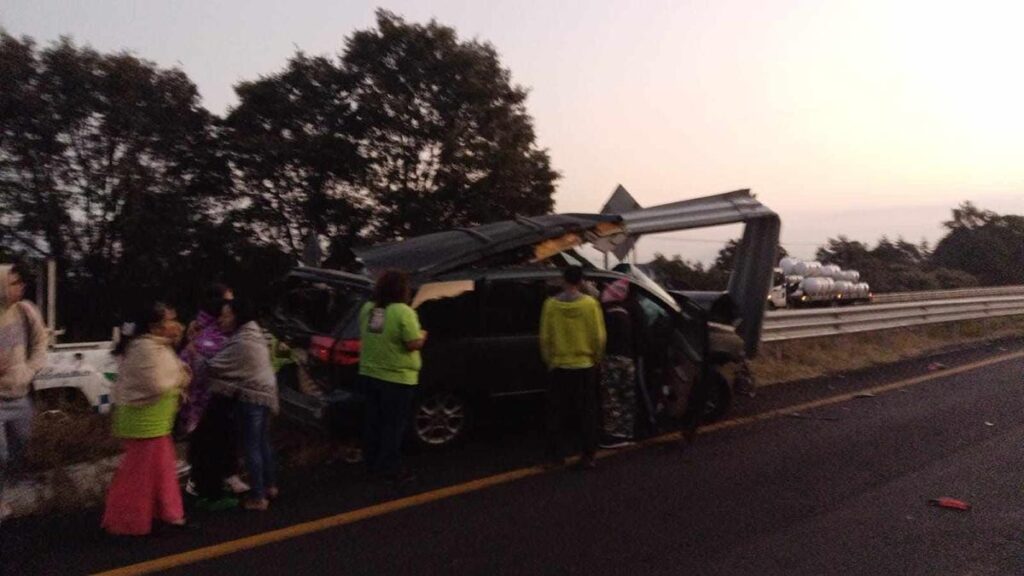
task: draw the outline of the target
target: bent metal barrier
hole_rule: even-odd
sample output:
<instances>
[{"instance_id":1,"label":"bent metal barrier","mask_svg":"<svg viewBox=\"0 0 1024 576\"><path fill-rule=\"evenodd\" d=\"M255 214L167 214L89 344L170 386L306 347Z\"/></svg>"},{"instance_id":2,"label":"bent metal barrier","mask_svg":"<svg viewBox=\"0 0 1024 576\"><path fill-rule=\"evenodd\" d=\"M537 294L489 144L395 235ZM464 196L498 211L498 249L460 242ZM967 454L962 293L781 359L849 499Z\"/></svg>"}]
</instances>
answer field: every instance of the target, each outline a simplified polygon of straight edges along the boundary
<instances>
[{"instance_id":1,"label":"bent metal barrier","mask_svg":"<svg viewBox=\"0 0 1024 576\"><path fill-rule=\"evenodd\" d=\"M1024 293L1017 295L946 299L811 310L783 311L766 313L762 333L762 341L767 342L829 336L967 320L1020 315L1024 315Z\"/></svg>"}]
</instances>

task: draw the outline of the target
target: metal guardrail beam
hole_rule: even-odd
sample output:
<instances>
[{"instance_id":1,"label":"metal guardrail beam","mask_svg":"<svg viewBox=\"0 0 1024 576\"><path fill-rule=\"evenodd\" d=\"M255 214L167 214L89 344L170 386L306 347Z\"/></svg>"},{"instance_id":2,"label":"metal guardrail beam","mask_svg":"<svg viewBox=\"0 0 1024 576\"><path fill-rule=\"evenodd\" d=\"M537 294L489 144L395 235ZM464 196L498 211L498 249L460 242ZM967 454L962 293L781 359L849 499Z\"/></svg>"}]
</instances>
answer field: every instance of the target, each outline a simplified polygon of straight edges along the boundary
<instances>
[{"instance_id":1,"label":"metal guardrail beam","mask_svg":"<svg viewBox=\"0 0 1024 576\"><path fill-rule=\"evenodd\" d=\"M875 294L872 301L877 304L939 300L950 299L1020 295L1024 295L1024 286L999 286L993 287L911 292L887 293Z\"/></svg>"},{"instance_id":2,"label":"metal guardrail beam","mask_svg":"<svg viewBox=\"0 0 1024 576\"><path fill-rule=\"evenodd\" d=\"M1024 315L1024 293L1018 295L951 299L807 310L773 312L766 314L761 341L768 342L846 334L958 321L1018 315Z\"/></svg>"}]
</instances>

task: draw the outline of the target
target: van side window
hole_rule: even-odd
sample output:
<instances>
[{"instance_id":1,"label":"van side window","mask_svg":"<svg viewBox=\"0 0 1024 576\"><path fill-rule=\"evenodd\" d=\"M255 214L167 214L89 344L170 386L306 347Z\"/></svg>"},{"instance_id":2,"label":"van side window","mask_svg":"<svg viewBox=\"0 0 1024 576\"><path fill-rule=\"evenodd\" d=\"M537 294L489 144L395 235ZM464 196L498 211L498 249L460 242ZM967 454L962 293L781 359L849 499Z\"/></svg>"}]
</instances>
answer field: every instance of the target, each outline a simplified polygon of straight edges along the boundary
<instances>
[{"instance_id":1,"label":"van side window","mask_svg":"<svg viewBox=\"0 0 1024 576\"><path fill-rule=\"evenodd\" d=\"M539 330L540 315L543 304L549 293L548 283L543 280L500 280L488 282L484 308L484 328L489 335L511 335L536 334Z\"/></svg>"}]
</instances>

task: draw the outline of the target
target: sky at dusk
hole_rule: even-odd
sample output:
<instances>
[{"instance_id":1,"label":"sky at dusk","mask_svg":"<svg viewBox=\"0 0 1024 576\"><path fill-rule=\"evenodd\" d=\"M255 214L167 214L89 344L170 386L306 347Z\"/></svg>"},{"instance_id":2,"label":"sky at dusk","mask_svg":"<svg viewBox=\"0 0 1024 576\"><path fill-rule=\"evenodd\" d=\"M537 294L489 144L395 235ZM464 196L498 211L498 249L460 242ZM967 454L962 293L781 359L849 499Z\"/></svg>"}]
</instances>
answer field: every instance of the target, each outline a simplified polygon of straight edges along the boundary
<instances>
[{"instance_id":1,"label":"sky at dusk","mask_svg":"<svg viewBox=\"0 0 1024 576\"><path fill-rule=\"evenodd\" d=\"M952 207L965 199L1001 213L1024 214L1024 76L1019 70L1024 49L1024 1L783 0L516 2L437 1L433 2L293 1L112 1L0 0L0 24L9 34L30 36L45 44L64 34L102 51L128 50L163 66L178 66L194 79L209 110L222 114L235 103L233 84L281 69L297 48L311 54L337 54L352 31L372 26L378 5L419 23L433 18L456 29L462 37L492 42L516 83L530 88L528 107L535 120L539 144L548 150L561 177L556 195L557 211L597 211L618 183L624 185L644 206L748 187L783 217L783 244L794 254L808 258L827 237L841 235L873 242L882 234L935 242ZM656 251L707 261L736 230L702 230L642 241L641 260Z\"/></svg>"}]
</instances>

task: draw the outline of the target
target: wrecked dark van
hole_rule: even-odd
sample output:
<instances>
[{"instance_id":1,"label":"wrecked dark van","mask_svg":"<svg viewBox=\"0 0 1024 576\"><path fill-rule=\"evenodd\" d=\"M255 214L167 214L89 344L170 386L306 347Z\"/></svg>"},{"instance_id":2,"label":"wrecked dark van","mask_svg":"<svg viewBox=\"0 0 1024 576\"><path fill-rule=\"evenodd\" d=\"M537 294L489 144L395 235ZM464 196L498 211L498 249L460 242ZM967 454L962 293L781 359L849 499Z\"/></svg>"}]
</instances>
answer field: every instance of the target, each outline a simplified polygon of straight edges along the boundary
<instances>
[{"instance_id":1,"label":"wrecked dark van","mask_svg":"<svg viewBox=\"0 0 1024 576\"><path fill-rule=\"evenodd\" d=\"M587 265L586 276L595 291L620 278L627 278L642 310L642 369L639 373L643 423L653 432L661 418L685 412L690 392L699 381L711 382L706 410L711 418L723 415L733 397L733 383L711 372L711 311L702 299L670 294L633 267L621 266L620 271L596 269L573 251L584 243L622 259L636 238L644 234L741 222L746 224L728 291L716 296L729 302L729 332L747 358L755 356L779 231L777 216L743 191L620 213L566 214L514 219L471 228L456 229L354 251L361 268L352 272L300 266L284 279L269 327L282 345L277 352L288 359L280 371L282 411L288 416L327 430L357 432L363 403L357 384L359 349L358 311L372 290L372 276L386 269L408 271L415 287L413 305L431 336L423 352L423 368L410 428L414 442L435 448L455 443L467 434L480 405L510 397L540 395L544 389L545 372L536 342L543 299L558 290L562 266L579 263Z\"/></svg>"}]
</instances>

